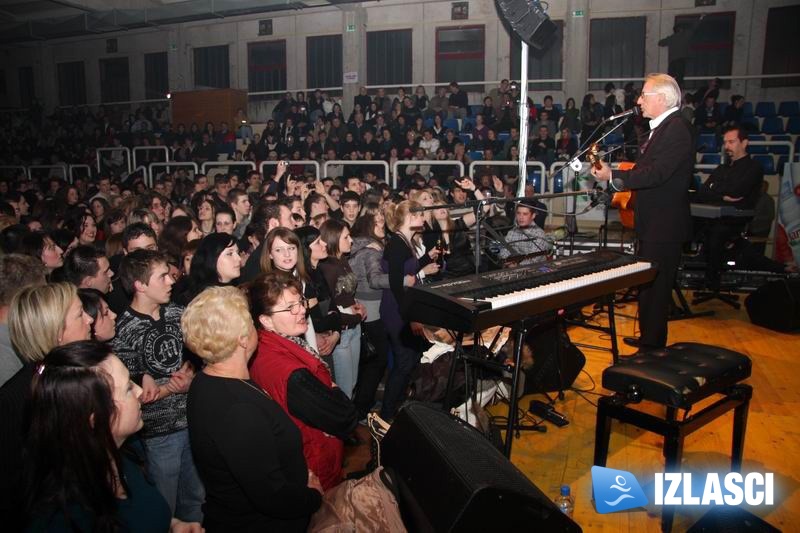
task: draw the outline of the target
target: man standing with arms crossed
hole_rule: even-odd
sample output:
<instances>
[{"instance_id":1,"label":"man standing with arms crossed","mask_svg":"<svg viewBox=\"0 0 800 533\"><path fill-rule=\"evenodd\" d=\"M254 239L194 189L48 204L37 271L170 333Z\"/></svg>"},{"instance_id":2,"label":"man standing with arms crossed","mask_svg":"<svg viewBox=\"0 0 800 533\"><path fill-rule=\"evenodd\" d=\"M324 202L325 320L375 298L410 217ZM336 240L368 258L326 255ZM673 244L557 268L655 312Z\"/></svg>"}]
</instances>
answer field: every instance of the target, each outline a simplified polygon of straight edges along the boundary
<instances>
[{"instance_id":1,"label":"man standing with arms crossed","mask_svg":"<svg viewBox=\"0 0 800 533\"><path fill-rule=\"evenodd\" d=\"M638 345L640 349L666 347L668 329L667 324L672 292L681 255L682 244L691 237L691 221L688 190L691 182L695 159L695 141L693 127L680 115L681 91L675 79L665 74L649 74L638 101L643 116L650 119L650 136L642 141L635 169L626 171L612 170L605 162L600 169L593 169L592 173L598 180L609 181L612 191L633 190L637 193L635 204L635 226L638 242L638 255L644 259L656 263L659 272L651 284L641 287L639 293L639 315L641 339L625 339L628 344Z\"/></svg>"}]
</instances>

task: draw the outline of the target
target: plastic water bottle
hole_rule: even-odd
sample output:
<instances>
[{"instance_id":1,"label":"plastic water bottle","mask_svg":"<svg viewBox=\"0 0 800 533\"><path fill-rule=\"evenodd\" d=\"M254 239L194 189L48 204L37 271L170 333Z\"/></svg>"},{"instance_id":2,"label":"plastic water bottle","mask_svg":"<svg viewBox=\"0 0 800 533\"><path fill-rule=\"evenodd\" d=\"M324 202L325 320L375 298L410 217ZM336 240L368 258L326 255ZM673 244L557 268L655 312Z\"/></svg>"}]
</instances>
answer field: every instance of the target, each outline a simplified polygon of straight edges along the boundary
<instances>
[{"instance_id":1,"label":"plastic water bottle","mask_svg":"<svg viewBox=\"0 0 800 533\"><path fill-rule=\"evenodd\" d=\"M574 509L574 499L571 495L569 485L562 485L560 489L560 495L556 498L555 502L561 511L568 516L572 517Z\"/></svg>"}]
</instances>

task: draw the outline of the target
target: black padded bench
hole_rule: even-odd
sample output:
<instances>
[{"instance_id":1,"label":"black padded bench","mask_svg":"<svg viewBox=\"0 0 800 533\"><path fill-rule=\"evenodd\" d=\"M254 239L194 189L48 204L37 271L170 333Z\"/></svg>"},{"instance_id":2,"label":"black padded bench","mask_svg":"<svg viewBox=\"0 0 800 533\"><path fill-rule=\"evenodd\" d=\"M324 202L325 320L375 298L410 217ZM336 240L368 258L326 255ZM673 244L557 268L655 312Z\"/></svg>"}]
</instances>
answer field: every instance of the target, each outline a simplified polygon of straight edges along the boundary
<instances>
[{"instance_id":1,"label":"black padded bench","mask_svg":"<svg viewBox=\"0 0 800 533\"><path fill-rule=\"evenodd\" d=\"M641 353L606 369L602 377L602 385L615 393L599 399L597 414L594 465L606 466L611 429L611 421L615 419L663 436L664 440L665 472L680 472L684 438L730 410L734 410L733 438L731 468L735 472L741 468L749 403L753 387L740 383L751 375L751 360L745 355L723 348L697 343L678 343L665 348ZM666 405L666 416L663 418L634 409L629 405L644 400ZM714 394L723 395L717 401L692 415L688 415L694 404ZM671 531L675 508L665 506L662 513L662 531ZM678 421L677 414L678 409L687 409L687 416Z\"/></svg>"}]
</instances>

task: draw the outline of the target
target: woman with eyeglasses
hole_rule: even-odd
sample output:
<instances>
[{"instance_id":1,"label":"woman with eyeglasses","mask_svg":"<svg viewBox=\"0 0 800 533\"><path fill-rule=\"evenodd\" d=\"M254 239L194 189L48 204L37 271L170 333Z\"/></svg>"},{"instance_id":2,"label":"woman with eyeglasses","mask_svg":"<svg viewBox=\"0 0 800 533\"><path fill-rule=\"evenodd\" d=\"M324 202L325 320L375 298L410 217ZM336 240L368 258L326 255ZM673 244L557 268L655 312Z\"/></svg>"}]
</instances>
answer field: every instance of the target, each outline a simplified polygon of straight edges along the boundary
<instances>
[{"instance_id":1,"label":"woman with eyeglasses","mask_svg":"<svg viewBox=\"0 0 800 533\"><path fill-rule=\"evenodd\" d=\"M193 457L206 490L203 523L206 532L306 532L311 515L320 507L322 490L318 479L307 464L303 454L301 433L285 412L285 402L259 384L248 365L259 341L248 308L247 298L235 287L210 287L197 296L185 310L181 320L181 327L186 345L206 363L194 380L188 393L187 414Z\"/></svg>"},{"instance_id":2,"label":"woman with eyeglasses","mask_svg":"<svg viewBox=\"0 0 800 533\"><path fill-rule=\"evenodd\" d=\"M323 488L327 490L340 482L344 446L343 441L356 427L358 416L355 406L333 380L328 366L303 337L308 327L307 302L302 295L302 287L299 281L282 273L274 272L261 276L251 283L247 289L251 315L259 331L257 352L250 366L250 377L260 386L287 412L302 434L303 452L309 469L318 476Z\"/></svg>"}]
</instances>

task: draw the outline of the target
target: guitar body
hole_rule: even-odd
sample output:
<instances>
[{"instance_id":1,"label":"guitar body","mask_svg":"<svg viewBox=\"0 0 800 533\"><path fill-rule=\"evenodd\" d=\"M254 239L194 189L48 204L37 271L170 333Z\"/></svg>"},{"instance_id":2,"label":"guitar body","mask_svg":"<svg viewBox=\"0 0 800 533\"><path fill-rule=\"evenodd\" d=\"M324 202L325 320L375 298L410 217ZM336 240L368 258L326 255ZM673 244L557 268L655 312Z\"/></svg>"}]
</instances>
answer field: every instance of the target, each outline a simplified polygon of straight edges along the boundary
<instances>
[{"instance_id":1,"label":"guitar body","mask_svg":"<svg viewBox=\"0 0 800 533\"><path fill-rule=\"evenodd\" d=\"M630 229L634 229L634 207L636 194L635 191L621 191L613 194L611 205L618 209L622 225L626 228ZM619 170L630 170L635 167L635 163L627 162L621 162L619 165Z\"/></svg>"}]
</instances>

